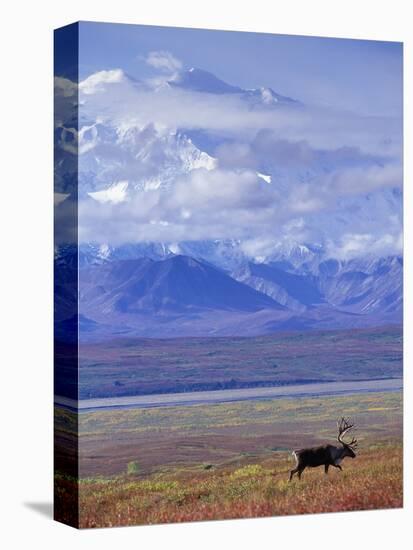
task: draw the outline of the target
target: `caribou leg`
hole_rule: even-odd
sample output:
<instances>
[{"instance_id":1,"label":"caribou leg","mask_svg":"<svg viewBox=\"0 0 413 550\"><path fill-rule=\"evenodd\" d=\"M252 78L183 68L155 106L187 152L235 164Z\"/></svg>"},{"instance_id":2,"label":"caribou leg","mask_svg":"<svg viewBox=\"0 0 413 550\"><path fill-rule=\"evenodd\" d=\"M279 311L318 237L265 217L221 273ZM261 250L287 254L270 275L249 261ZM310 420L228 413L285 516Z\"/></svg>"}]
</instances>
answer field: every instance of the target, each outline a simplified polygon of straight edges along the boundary
<instances>
[{"instance_id":1,"label":"caribou leg","mask_svg":"<svg viewBox=\"0 0 413 550\"><path fill-rule=\"evenodd\" d=\"M290 471L290 474L289 481L291 481L294 475L295 474L297 473L298 474L298 478L301 479L301 475L305 467L304 468L301 466L297 466L296 468Z\"/></svg>"},{"instance_id":2,"label":"caribou leg","mask_svg":"<svg viewBox=\"0 0 413 550\"><path fill-rule=\"evenodd\" d=\"M326 474L328 474L329 466L330 466L328 463L324 465L325 473Z\"/></svg>"},{"instance_id":3,"label":"caribou leg","mask_svg":"<svg viewBox=\"0 0 413 550\"><path fill-rule=\"evenodd\" d=\"M337 468L341 471L343 471L342 467L340 466L342 465L337 464L333 464L334 467Z\"/></svg>"},{"instance_id":4,"label":"caribou leg","mask_svg":"<svg viewBox=\"0 0 413 550\"><path fill-rule=\"evenodd\" d=\"M300 469L296 467L296 468L290 471L289 481L290 483L295 473L297 473L299 470Z\"/></svg>"}]
</instances>

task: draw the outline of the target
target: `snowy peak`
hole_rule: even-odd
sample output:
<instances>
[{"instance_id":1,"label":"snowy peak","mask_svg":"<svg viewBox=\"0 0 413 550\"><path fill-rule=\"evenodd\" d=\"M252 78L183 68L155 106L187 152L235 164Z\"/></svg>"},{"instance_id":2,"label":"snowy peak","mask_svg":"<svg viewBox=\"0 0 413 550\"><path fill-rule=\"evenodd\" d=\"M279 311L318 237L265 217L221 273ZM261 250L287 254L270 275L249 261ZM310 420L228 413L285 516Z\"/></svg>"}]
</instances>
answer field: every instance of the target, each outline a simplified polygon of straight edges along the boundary
<instances>
[{"instance_id":1,"label":"snowy peak","mask_svg":"<svg viewBox=\"0 0 413 550\"><path fill-rule=\"evenodd\" d=\"M294 104L299 103L295 100L277 93L272 89L268 87L262 87L255 89L244 89L238 86L231 85L220 79L210 72L196 68L192 68L178 74L173 80L169 81L170 86L193 91L220 95L225 94L238 94L244 99L250 102L257 102L267 106L274 105L278 103L287 103Z\"/></svg>"},{"instance_id":2,"label":"snowy peak","mask_svg":"<svg viewBox=\"0 0 413 550\"><path fill-rule=\"evenodd\" d=\"M216 77L214 74L204 70L196 68L192 68L187 71L182 72L174 79L169 82L169 85L193 91L215 94L240 93L244 91L237 86L233 86Z\"/></svg>"},{"instance_id":3,"label":"snowy peak","mask_svg":"<svg viewBox=\"0 0 413 550\"><path fill-rule=\"evenodd\" d=\"M296 100L282 95L276 92L271 88L261 87L257 89L245 90L244 93L244 97L247 99L258 102L264 105L269 106L275 105L279 103L284 104L297 105L300 103Z\"/></svg>"},{"instance_id":4,"label":"snowy peak","mask_svg":"<svg viewBox=\"0 0 413 550\"><path fill-rule=\"evenodd\" d=\"M123 202L135 192L167 188L179 177L198 169L213 170L216 166L216 159L196 147L190 138L179 132L153 124L140 127L134 126L127 128L112 128L99 124L84 126L79 133L81 155L79 163L79 192L82 197L88 196L102 203L108 202L113 203Z\"/></svg>"}]
</instances>

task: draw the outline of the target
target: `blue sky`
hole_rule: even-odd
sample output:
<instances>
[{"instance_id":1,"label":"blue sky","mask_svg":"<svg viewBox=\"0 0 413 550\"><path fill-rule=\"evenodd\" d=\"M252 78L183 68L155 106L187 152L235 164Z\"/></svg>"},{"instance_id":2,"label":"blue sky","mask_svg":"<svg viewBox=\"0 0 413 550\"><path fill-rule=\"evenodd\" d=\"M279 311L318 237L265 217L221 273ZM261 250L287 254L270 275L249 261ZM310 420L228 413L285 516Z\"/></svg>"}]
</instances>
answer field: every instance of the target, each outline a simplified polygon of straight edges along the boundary
<instances>
[{"instance_id":1,"label":"blue sky","mask_svg":"<svg viewBox=\"0 0 413 550\"><path fill-rule=\"evenodd\" d=\"M278 92L308 103L377 115L400 115L402 106L402 43L387 42L235 32L118 24L82 23L80 31L80 77L83 78L98 70L120 68L138 79L150 77L153 71L144 61L150 51L167 51L182 62L184 68L195 67L210 71L227 82L248 88L264 86L271 87Z\"/></svg>"}]
</instances>

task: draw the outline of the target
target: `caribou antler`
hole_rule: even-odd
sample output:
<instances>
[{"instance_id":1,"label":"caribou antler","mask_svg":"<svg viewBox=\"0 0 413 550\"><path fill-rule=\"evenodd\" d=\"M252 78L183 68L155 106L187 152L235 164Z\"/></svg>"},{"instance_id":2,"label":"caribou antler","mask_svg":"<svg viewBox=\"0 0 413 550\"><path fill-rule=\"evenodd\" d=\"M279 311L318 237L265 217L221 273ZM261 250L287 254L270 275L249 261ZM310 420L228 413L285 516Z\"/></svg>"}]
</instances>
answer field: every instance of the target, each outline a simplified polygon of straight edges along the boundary
<instances>
[{"instance_id":1,"label":"caribou antler","mask_svg":"<svg viewBox=\"0 0 413 550\"><path fill-rule=\"evenodd\" d=\"M353 437L351 442L345 444L349 447L354 450L358 447L358 443L357 439Z\"/></svg>"},{"instance_id":2,"label":"caribou antler","mask_svg":"<svg viewBox=\"0 0 413 550\"><path fill-rule=\"evenodd\" d=\"M354 423L351 423L349 419L342 417L340 421L337 422L338 430L338 434L337 439L340 443L353 449L357 448L357 439L353 437L351 442L347 443L342 440L346 433L347 433L355 427Z\"/></svg>"}]
</instances>

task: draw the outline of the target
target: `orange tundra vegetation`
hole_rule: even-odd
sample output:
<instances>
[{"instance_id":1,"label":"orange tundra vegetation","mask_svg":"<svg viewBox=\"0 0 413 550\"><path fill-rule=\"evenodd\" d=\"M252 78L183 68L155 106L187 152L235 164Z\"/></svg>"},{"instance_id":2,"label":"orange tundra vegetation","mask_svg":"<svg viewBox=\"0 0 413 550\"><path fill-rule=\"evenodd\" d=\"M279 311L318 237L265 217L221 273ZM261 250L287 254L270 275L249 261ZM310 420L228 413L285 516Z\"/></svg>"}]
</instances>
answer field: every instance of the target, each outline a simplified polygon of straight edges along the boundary
<instances>
[{"instance_id":1,"label":"orange tundra vegetation","mask_svg":"<svg viewBox=\"0 0 413 550\"><path fill-rule=\"evenodd\" d=\"M327 477L320 468L306 471L301 481L288 482L288 472L291 466L291 459L287 453L275 453L274 458L255 463L219 468L205 466L189 471L180 470L144 477L137 475L127 475L109 480L89 479L80 482L80 527L84 528L208 520L239 518L391 508L397 508L403 506L402 487L402 446L389 444L369 448L361 452L356 461L346 461L343 472L333 471ZM71 480L61 480L62 496Z\"/></svg>"}]
</instances>

